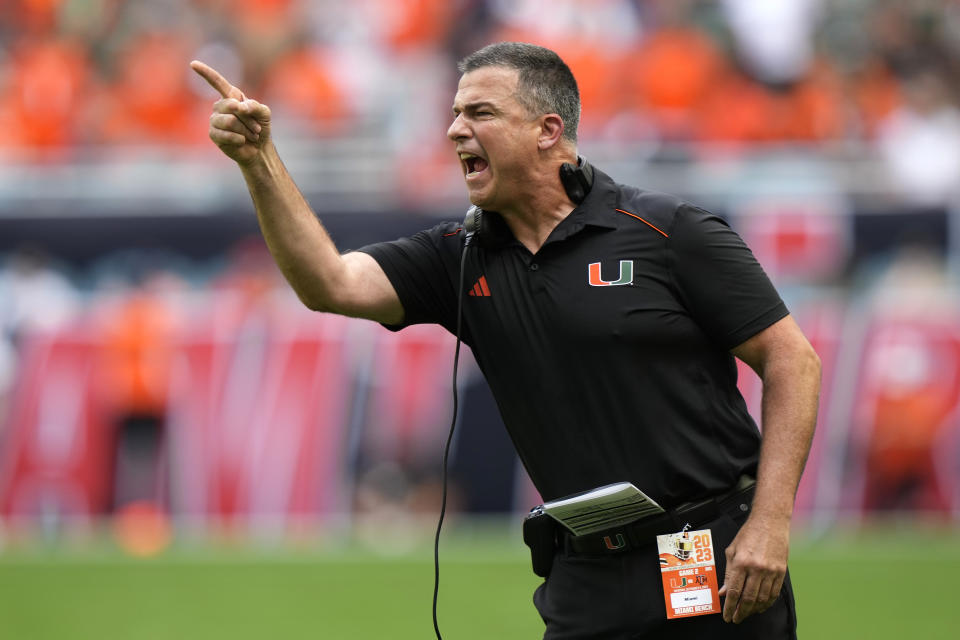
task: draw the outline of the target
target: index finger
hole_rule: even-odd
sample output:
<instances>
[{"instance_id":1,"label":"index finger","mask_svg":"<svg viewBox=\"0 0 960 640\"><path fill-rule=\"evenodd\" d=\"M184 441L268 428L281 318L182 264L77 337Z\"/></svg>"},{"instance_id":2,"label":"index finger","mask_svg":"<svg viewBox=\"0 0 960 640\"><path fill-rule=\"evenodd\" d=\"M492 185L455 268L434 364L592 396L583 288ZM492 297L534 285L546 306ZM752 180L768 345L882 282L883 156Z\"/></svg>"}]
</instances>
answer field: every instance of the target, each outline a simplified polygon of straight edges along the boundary
<instances>
[{"instance_id":1,"label":"index finger","mask_svg":"<svg viewBox=\"0 0 960 640\"><path fill-rule=\"evenodd\" d=\"M731 566L733 558L729 558L724 578L723 584L718 595L724 598L724 603L722 613L722 617L725 622L732 622L741 600L746 581L742 571Z\"/></svg>"},{"instance_id":2,"label":"index finger","mask_svg":"<svg viewBox=\"0 0 960 640\"><path fill-rule=\"evenodd\" d=\"M218 91L223 98L231 98L242 101L246 98L239 89L228 82L221 74L211 67L200 61L195 60L190 62L190 67L199 75L205 79L214 89Z\"/></svg>"},{"instance_id":3,"label":"index finger","mask_svg":"<svg viewBox=\"0 0 960 640\"><path fill-rule=\"evenodd\" d=\"M722 619L726 622L733 622L736 613L740 603L741 592L739 588L729 587L725 584L724 593L718 595L725 597L722 612Z\"/></svg>"}]
</instances>

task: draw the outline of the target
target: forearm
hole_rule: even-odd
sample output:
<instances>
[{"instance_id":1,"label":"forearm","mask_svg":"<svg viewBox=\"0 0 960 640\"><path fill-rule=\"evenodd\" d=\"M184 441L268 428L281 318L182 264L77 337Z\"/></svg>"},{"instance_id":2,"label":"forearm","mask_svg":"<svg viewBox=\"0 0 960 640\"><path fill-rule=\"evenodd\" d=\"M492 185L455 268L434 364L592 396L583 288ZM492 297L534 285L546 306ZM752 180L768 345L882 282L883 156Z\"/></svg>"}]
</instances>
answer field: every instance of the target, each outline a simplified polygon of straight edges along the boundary
<instances>
[{"instance_id":1,"label":"forearm","mask_svg":"<svg viewBox=\"0 0 960 640\"><path fill-rule=\"evenodd\" d=\"M816 422L820 384L820 361L809 346L799 348L785 357L776 358L768 362L761 374L763 382L762 418L763 432L757 483L752 514L789 521L792 515L796 492L809 452Z\"/></svg>"},{"instance_id":2,"label":"forearm","mask_svg":"<svg viewBox=\"0 0 960 640\"><path fill-rule=\"evenodd\" d=\"M809 452L816 421L820 381L820 360L789 315L734 350L735 354L753 367L763 381L762 419L763 431L757 480L751 514L725 552L727 565L720 596L725 598L723 619L737 623L771 606L779 596L786 573L789 550L790 527L797 487Z\"/></svg>"},{"instance_id":3,"label":"forearm","mask_svg":"<svg viewBox=\"0 0 960 640\"><path fill-rule=\"evenodd\" d=\"M256 160L240 166L254 204L262 234L275 261L294 290L305 305L314 310L326 311L335 309L337 292L345 273L343 260L334 243L312 210L283 164L274 146L270 142Z\"/></svg>"},{"instance_id":4,"label":"forearm","mask_svg":"<svg viewBox=\"0 0 960 640\"><path fill-rule=\"evenodd\" d=\"M369 255L357 251L341 256L282 163L269 135L271 115L269 107L247 97L214 69L196 59L189 66L223 96L214 105L210 120L209 134L212 141L241 168L254 204L263 236L278 266L301 300L311 309L367 318L389 324L401 324L405 311L395 290L379 264Z\"/></svg>"}]
</instances>

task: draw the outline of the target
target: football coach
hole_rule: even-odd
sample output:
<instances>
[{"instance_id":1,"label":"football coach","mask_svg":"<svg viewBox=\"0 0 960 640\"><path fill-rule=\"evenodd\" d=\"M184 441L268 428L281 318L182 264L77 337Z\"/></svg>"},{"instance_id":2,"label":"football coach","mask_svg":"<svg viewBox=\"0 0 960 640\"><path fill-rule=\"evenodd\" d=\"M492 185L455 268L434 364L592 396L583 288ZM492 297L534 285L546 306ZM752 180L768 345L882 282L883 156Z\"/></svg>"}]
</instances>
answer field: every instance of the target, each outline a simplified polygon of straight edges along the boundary
<instances>
[{"instance_id":1,"label":"football coach","mask_svg":"<svg viewBox=\"0 0 960 640\"><path fill-rule=\"evenodd\" d=\"M617 482L631 482L666 511L592 534L576 536L559 525L534 545L539 573L546 577L533 596L549 639L572 638L750 638L766 640L797 637L794 598L787 568L790 527L795 496L815 428L821 363L748 247L719 217L674 196L620 184L578 156L579 91L571 71L553 51L529 44L496 42L464 58L447 135L461 166L472 207L469 223L447 222L409 237L340 254L286 170L271 139L271 109L247 97L213 69L196 60L190 65L221 94L210 118L209 138L241 168L264 236L276 262L304 304L314 310L370 319L395 330L417 323L438 323L454 333L462 302L462 335L485 375L522 462L542 497L549 501ZM696 615L671 602L671 591L687 580L667 580L657 536L706 531L718 589L699 597ZM763 379L762 436L737 389L735 357L747 363Z\"/></svg>"}]
</instances>

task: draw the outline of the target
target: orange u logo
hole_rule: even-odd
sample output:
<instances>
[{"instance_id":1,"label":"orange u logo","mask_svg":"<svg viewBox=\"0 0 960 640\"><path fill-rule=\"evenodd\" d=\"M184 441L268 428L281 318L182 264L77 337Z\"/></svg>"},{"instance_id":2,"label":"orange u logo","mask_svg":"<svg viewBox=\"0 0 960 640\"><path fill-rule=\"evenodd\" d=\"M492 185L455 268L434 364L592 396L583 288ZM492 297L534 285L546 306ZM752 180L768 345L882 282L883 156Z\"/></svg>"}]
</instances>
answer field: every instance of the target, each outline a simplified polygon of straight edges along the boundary
<instances>
[{"instance_id":1,"label":"orange u logo","mask_svg":"<svg viewBox=\"0 0 960 640\"><path fill-rule=\"evenodd\" d=\"M601 263L597 262L589 264L588 273L588 281L591 286L619 286L632 284L633 278L633 260L620 260L619 265L619 276L617 280L613 281L603 280L601 270Z\"/></svg>"}]
</instances>

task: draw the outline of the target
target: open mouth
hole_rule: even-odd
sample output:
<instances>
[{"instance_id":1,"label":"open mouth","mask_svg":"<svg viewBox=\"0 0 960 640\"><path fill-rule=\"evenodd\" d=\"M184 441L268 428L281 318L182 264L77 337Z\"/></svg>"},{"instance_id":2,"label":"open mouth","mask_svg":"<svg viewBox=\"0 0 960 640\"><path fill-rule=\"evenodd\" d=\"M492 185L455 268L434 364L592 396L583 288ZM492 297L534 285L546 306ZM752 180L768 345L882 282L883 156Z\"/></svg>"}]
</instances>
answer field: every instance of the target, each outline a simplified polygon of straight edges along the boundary
<instances>
[{"instance_id":1,"label":"open mouth","mask_svg":"<svg viewBox=\"0 0 960 640\"><path fill-rule=\"evenodd\" d=\"M472 154L466 153L461 153L460 157L466 169L466 175L468 178L476 176L488 168L488 164L486 160Z\"/></svg>"}]
</instances>

